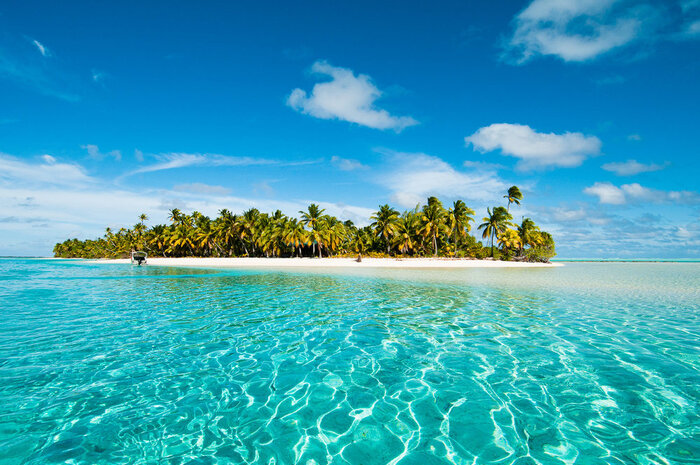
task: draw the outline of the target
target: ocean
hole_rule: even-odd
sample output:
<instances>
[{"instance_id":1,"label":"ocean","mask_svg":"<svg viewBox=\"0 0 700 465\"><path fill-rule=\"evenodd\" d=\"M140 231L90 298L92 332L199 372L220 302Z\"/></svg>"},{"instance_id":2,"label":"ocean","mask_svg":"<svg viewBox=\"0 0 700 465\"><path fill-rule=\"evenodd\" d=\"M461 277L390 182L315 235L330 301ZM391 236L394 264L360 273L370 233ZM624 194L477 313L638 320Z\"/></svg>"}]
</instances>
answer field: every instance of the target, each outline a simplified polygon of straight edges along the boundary
<instances>
[{"instance_id":1,"label":"ocean","mask_svg":"<svg viewBox=\"0 0 700 465\"><path fill-rule=\"evenodd\" d=\"M0 259L0 464L95 463L406 464L673 464L700 463L700 263L566 263L563 267L520 269L211 270L103 264L66 260Z\"/></svg>"}]
</instances>

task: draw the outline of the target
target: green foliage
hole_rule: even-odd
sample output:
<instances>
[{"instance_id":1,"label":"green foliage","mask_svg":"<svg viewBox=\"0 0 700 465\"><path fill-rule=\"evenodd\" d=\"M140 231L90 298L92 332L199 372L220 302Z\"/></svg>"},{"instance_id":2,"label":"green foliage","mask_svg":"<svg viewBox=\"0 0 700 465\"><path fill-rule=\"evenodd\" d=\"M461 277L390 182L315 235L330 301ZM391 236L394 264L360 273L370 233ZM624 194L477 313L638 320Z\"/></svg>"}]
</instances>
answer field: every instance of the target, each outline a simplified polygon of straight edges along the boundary
<instances>
[{"instance_id":1,"label":"green foliage","mask_svg":"<svg viewBox=\"0 0 700 465\"><path fill-rule=\"evenodd\" d=\"M139 215L139 221L130 229L122 228L117 231L107 228L103 237L93 240L69 239L54 246L55 257L98 258L127 258L132 250L145 250L152 256L178 257L187 256L216 257L244 256L259 257L304 257L345 256L390 257L439 256L482 259L487 257L511 259L545 260L554 255L554 242L550 234L542 231L528 218L516 229L510 229L512 217L506 207L498 206L488 210L488 215L478 229L483 230L482 238L490 240L490 248L486 247L470 234L474 211L459 199L447 210L437 197L428 197L426 205L400 213L389 205L383 205L371 216L372 224L359 228L350 221L341 222L314 203L300 213L300 218L288 217L278 210L272 213L263 213L253 207L239 215L223 209L214 220L197 211L187 214L173 208L169 214L170 224L145 225L148 218L145 214ZM502 249L495 248L496 238Z\"/></svg>"}]
</instances>

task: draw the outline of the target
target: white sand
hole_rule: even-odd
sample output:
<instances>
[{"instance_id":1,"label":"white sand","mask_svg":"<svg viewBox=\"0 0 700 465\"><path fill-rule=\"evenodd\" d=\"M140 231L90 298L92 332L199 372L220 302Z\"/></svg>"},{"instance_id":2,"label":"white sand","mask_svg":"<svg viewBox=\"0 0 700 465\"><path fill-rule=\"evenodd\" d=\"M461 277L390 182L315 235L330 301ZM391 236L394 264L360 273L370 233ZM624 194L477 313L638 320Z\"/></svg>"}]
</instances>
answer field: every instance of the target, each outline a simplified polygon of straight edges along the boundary
<instances>
[{"instance_id":1,"label":"white sand","mask_svg":"<svg viewBox=\"0 0 700 465\"><path fill-rule=\"evenodd\" d=\"M248 258L244 257L228 258L207 258L187 257L185 258L147 258L147 264L158 266L221 268L353 268L357 269L364 268L503 268L546 267L563 266L554 262L547 264L541 263L509 262L503 261L442 258L365 258L359 263L353 258ZM129 259L95 260L100 263L112 263L119 264L130 263Z\"/></svg>"}]
</instances>

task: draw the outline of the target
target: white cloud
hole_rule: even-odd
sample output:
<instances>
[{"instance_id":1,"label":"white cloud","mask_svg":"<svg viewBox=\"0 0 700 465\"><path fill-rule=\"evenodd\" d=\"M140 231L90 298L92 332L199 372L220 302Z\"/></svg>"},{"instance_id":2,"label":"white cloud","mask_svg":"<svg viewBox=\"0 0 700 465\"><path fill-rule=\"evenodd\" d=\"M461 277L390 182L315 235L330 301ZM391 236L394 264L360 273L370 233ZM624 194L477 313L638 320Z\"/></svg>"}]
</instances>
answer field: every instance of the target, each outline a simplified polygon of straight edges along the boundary
<instances>
[{"instance_id":1,"label":"white cloud","mask_svg":"<svg viewBox=\"0 0 700 465\"><path fill-rule=\"evenodd\" d=\"M56 158L50 155L46 154L44 155L42 155L41 158L47 164L51 165L56 163Z\"/></svg>"},{"instance_id":2,"label":"white cloud","mask_svg":"<svg viewBox=\"0 0 700 465\"><path fill-rule=\"evenodd\" d=\"M87 152L90 157L96 160L101 160L106 157L110 157L117 161L121 161L121 153L119 150L115 150L105 153L100 152L98 145L88 144L80 147L88 151Z\"/></svg>"},{"instance_id":3,"label":"white cloud","mask_svg":"<svg viewBox=\"0 0 700 465\"><path fill-rule=\"evenodd\" d=\"M549 55L556 56L566 61L584 61L592 59L632 42L640 36L643 23L650 13L616 0L578 0L574 1L552 0L535 0L514 18L515 30L507 46L508 51L514 56L516 62L522 63L538 55Z\"/></svg>"},{"instance_id":4,"label":"white cloud","mask_svg":"<svg viewBox=\"0 0 700 465\"><path fill-rule=\"evenodd\" d=\"M352 70L333 66L324 61L317 61L312 66L312 73L330 77L330 81L315 84L309 96L305 90L297 88L292 91L287 100L287 104L294 109L308 115L323 119L337 119L350 122L377 129L392 129L398 131L410 126L418 124L416 120L407 116L393 116L386 110L374 107L375 101L382 96L382 92L374 85L369 76L362 74L356 76Z\"/></svg>"},{"instance_id":5,"label":"white cloud","mask_svg":"<svg viewBox=\"0 0 700 465\"><path fill-rule=\"evenodd\" d=\"M168 153L156 155L160 162L150 165L144 166L128 173L124 176L138 174L194 166L240 166L269 165L280 164L277 161L268 159L245 157L235 157L216 154L182 153ZM143 154L138 150L135 155L143 158Z\"/></svg>"},{"instance_id":6,"label":"white cloud","mask_svg":"<svg viewBox=\"0 0 700 465\"><path fill-rule=\"evenodd\" d=\"M697 192L685 191L666 191L647 188L637 183L625 184L618 187L608 182L596 182L595 184L584 189L583 192L588 195L597 196L600 203L604 204L621 205L631 202L662 203L687 204L696 204L700 202L700 197Z\"/></svg>"},{"instance_id":7,"label":"white cloud","mask_svg":"<svg viewBox=\"0 0 700 465\"><path fill-rule=\"evenodd\" d=\"M357 160L351 159L347 159L336 156L331 157L331 163L339 169L343 171L350 171L362 169L367 169L368 167Z\"/></svg>"},{"instance_id":8,"label":"white cloud","mask_svg":"<svg viewBox=\"0 0 700 465\"><path fill-rule=\"evenodd\" d=\"M41 54L42 56L46 57L50 56L50 51L43 44L36 40L32 40L32 42Z\"/></svg>"},{"instance_id":9,"label":"white cloud","mask_svg":"<svg viewBox=\"0 0 700 465\"><path fill-rule=\"evenodd\" d=\"M627 136L627 139L631 141L641 141L642 137L638 134L631 134Z\"/></svg>"},{"instance_id":10,"label":"white cloud","mask_svg":"<svg viewBox=\"0 0 700 465\"><path fill-rule=\"evenodd\" d=\"M61 163L54 158L46 155L33 160L24 160L0 153L0 204L2 208L0 219L0 255L9 254L48 255L55 243L72 237L93 238L103 235L105 227L129 227L135 223L140 213L148 213L151 224L167 222L168 209L177 207L187 211L197 210L213 217L224 207L238 214L252 207L268 212L280 209L286 214L297 217L298 211L306 208L311 201L246 198L227 195L227 188L197 183L176 186L172 190L140 188L136 190L115 187L113 183L88 176L83 168L77 165ZM372 210L356 206L314 201L341 219L347 219L366 224Z\"/></svg>"},{"instance_id":11,"label":"white cloud","mask_svg":"<svg viewBox=\"0 0 700 465\"><path fill-rule=\"evenodd\" d=\"M502 193L509 186L492 171L475 170L467 171L459 171L439 158L421 153L407 153L385 152L392 158L393 164L377 179L378 183L391 190L392 194L391 199L402 207L410 208L421 202L425 202L426 198L432 195L476 201L489 202L502 197Z\"/></svg>"},{"instance_id":12,"label":"white cloud","mask_svg":"<svg viewBox=\"0 0 700 465\"><path fill-rule=\"evenodd\" d=\"M173 190L178 191L185 192L189 192L201 194L212 195L228 195L231 191L230 189L222 186L210 185L203 183L194 182L196 183L188 183L180 184L173 186Z\"/></svg>"},{"instance_id":13,"label":"white cloud","mask_svg":"<svg viewBox=\"0 0 700 465\"><path fill-rule=\"evenodd\" d=\"M600 203L619 205L626 203L626 199L624 191L610 183L596 182L595 184L584 189L583 193L598 197Z\"/></svg>"},{"instance_id":14,"label":"white cloud","mask_svg":"<svg viewBox=\"0 0 700 465\"><path fill-rule=\"evenodd\" d=\"M602 169L613 172L619 176L630 176L642 173L658 171L663 169L669 164L660 165L652 163L647 165L640 163L635 160L628 160L625 162L615 162L602 165Z\"/></svg>"},{"instance_id":15,"label":"white cloud","mask_svg":"<svg viewBox=\"0 0 700 465\"><path fill-rule=\"evenodd\" d=\"M585 158L600 154L601 142L596 136L587 136L581 133L575 133L567 132L563 134L545 133L538 133L527 125L500 123L481 128L477 132L464 139L467 145L472 144L474 148L482 152L486 152L500 149L503 154L519 158L518 168L524 170L538 169L549 167L572 167L579 166Z\"/></svg>"},{"instance_id":16,"label":"white cloud","mask_svg":"<svg viewBox=\"0 0 700 465\"><path fill-rule=\"evenodd\" d=\"M83 168L75 164L59 163L55 158L50 155L44 155L40 157L44 163L31 163L21 159L5 154L0 153L0 185L5 185L9 183L17 183L25 185L32 185L38 183L53 185L85 185L93 182L92 178L88 176Z\"/></svg>"}]
</instances>

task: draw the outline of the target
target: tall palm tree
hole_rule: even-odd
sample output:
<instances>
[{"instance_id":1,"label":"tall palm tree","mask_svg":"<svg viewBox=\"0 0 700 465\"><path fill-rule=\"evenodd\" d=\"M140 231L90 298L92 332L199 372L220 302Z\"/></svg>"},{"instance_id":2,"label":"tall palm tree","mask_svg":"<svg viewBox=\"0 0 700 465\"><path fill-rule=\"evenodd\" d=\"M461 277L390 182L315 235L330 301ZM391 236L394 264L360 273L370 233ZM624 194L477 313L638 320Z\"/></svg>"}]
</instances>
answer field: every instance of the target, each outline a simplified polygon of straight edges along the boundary
<instances>
[{"instance_id":1,"label":"tall palm tree","mask_svg":"<svg viewBox=\"0 0 700 465\"><path fill-rule=\"evenodd\" d=\"M315 255L316 244L319 244L319 257L321 256L320 245L318 242L320 235L318 230L323 217L325 209L321 209L318 205L312 203L307 209L307 211L299 211L303 223L312 230L311 238L313 239L312 246L312 255Z\"/></svg>"},{"instance_id":2,"label":"tall palm tree","mask_svg":"<svg viewBox=\"0 0 700 465\"><path fill-rule=\"evenodd\" d=\"M512 186L508 189L507 194L503 197L508 200L508 204L507 211L509 211L509 207L511 203L515 203L516 205L520 205L520 201L522 200L523 196L521 192L517 186Z\"/></svg>"},{"instance_id":3,"label":"tall palm tree","mask_svg":"<svg viewBox=\"0 0 700 465\"><path fill-rule=\"evenodd\" d=\"M396 232L397 225L399 217L399 212L385 204L380 206L378 211L369 218L374 221L370 225L374 230L376 235L384 240L387 245L387 253L391 254L391 241Z\"/></svg>"},{"instance_id":4,"label":"tall palm tree","mask_svg":"<svg viewBox=\"0 0 700 465\"><path fill-rule=\"evenodd\" d=\"M484 223L480 224L478 227L479 231L483 229L482 240L490 237L491 243L491 257L494 258L494 242L495 238L498 234L503 233L510 223L509 222L512 218L507 209L499 206L500 207L494 207L493 211L487 208L488 216L483 218Z\"/></svg>"},{"instance_id":5,"label":"tall palm tree","mask_svg":"<svg viewBox=\"0 0 700 465\"><path fill-rule=\"evenodd\" d=\"M176 208L174 208L170 210L169 219L170 219L172 223L177 223L181 221L182 215L181 211Z\"/></svg>"},{"instance_id":6,"label":"tall palm tree","mask_svg":"<svg viewBox=\"0 0 700 465\"><path fill-rule=\"evenodd\" d=\"M448 225L455 247L454 256L457 255L459 244L459 240L465 237L470 230L470 221L474 221L471 215L475 214L474 210L468 208L462 200L458 200L454 202L453 207L448 210Z\"/></svg>"},{"instance_id":7,"label":"tall palm tree","mask_svg":"<svg viewBox=\"0 0 700 465\"><path fill-rule=\"evenodd\" d=\"M446 228L446 224L447 214L440 201L435 197L428 197L428 203L423 207L421 216L422 226L421 231L425 237L431 238L435 257L438 253L437 238Z\"/></svg>"}]
</instances>

